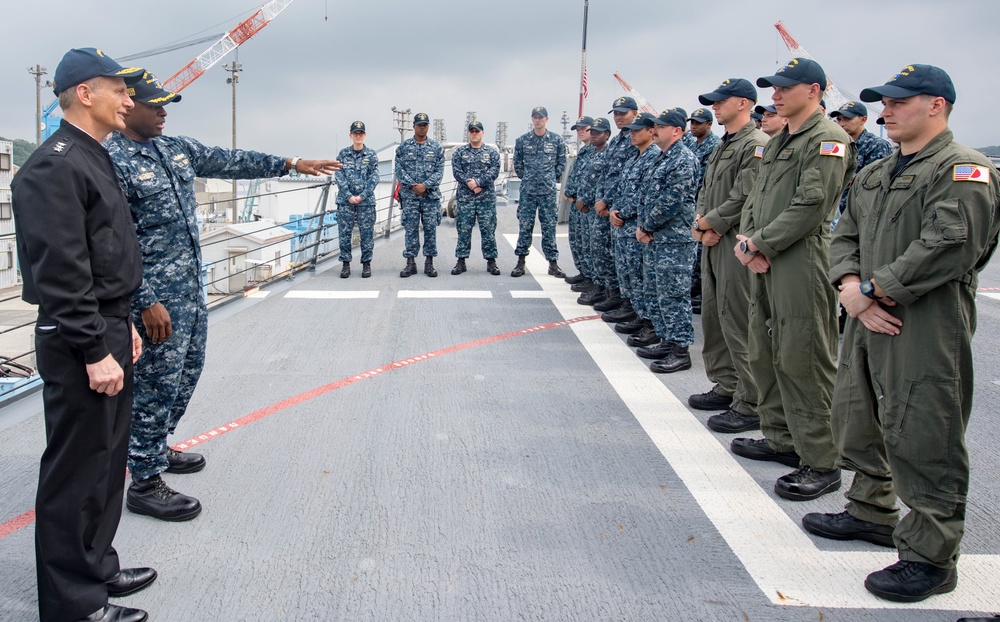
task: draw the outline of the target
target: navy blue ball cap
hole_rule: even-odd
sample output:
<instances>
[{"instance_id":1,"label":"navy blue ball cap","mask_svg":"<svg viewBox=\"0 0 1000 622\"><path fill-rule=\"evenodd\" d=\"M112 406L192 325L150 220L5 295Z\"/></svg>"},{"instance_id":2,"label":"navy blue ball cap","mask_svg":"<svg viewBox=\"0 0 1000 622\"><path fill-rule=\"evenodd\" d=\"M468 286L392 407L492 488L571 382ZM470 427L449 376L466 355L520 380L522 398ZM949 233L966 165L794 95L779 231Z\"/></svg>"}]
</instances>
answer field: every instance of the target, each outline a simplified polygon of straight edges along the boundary
<instances>
[{"instance_id":1,"label":"navy blue ball cap","mask_svg":"<svg viewBox=\"0 0 1000 622\"><path fill-rule=\"evenodd\" d=\"M766 112L777 114L775 106L772 104L767 105L759 105L755 107L754 112L762 116Z\"/></svg>"},{"instance_id":2,"label":"navy blue ball cap","mask_svg":"<svg viewBox=\"0 0 1000 622\"><path fill-rule=\"evenodd\" d=\"M56 96L70 88L95 77L102 76L123 78L129 86L142 77L144 69L136 67L124 68L119 64L100 50L95 48L79 48L69 50L63 57L56 69L53 81L53 90Z\"/></svg>"},{"instance_id":3,"label":"navy blue ball cap","mask_svg":"<svg viewBox=\"0 0 1000 622\"><path fill-rule=\"evenodd\" d=\"M656 125L677 127L682 129L686 128L687 120L683 110L678 108L665 110L653 120Z\"/></svg>"},{"instance_id":4,"label":"navy blue ball cap","mask_svg":"<svg viewBox=\"0 0 1000 622\"><path fill-rule=\"evenodd\" d=\"M786 87L798 84L811 84L815 83L820 85L821 90L825 90L828 84L825 72L819 63L811 59L799 57L794 58L782 67L778 69L775 75L758 78L756 84L760 87Z\"/></svg>"},{"instance_id":5,"label":"navy blue ball cap","mask_svg":"<svg viewBox=\"0 0 1000 622\"><path fill-rule=\"evenodd\" d=\"M645 112L639 112L631 124L624 127L631 130L651 128L655 126L655 115Z\"/></svg>"},{"instance_id":6,"label":"navy blue ball cap","mask_svg":"<svg viewBox=\"0 0 1000 622\"><path fill-rule=\"evenodd\" d=\"M156 107L162 106L172 102L179 102L182 97L180 94L164 89L155 75L147 71L145 71L139 81L128 87L127 92L133 101Z\"/></svg>"},{"instance_id":7,"label":"navy blue ball cap","mask_svg":"<svg viewBox=\"0 0 1000 622\"><path fill-rule=\"evenodd\" d=\"M598 132L611 132L611 125L608 119L601 117L594 119L594 120L590 127L591 133Z\"/></svg>"},{"instance_id":8,"label":"navy blue ball cap","mask_svg":"<svg viewBox=\"0 0 1000 622\"><path fill-rule=\"evenodd\" d=\"M819 106L825 110L827 109L827 105L826 104L825 99L821 99L820 102Z\"/></svg>"},{"instance_id":9,"label":"navy blue ball cap","mask_svg":"<svg viewBox=\"0 0 1000 622\"><path fill-rule=\"evenodd\" d=\"M416 114L413 121L414 125L418 125L429 124L430 122L429 118L427 114L422 112Z\"/></svg>"},{"instance_id":10,"label":"navy blue ball cap","mask_svg":"<svg viewBox=\"0 0 1000 622\"><path fill-rule=\"evenodd\" d=\"M762 121L763 117L763 114L755 111L750 114L752 120L757 121Z\"/></svg>"},{"instance_id":11,"label":"navy blue ball cap","mask_svg":"<svg viewBox=\"0 0 1000 622\"><path fill-rule=\"evenodd\" d=\"M592 126L594 122L593 118L589 116L581 116L576 122L570 129L575 130L579 128L587 128Z\"/></svg>"},{"instance_id":12,"label":"navy blue ball cap","mask_svg":"<svg viewBox=\"0 0 1000 622\"><path fill-rule=\"evenodd\" d=\"M623 96L614 101L612 110L608 113L619 112L626 112L630 110L638 110L638 106L634 98L627 96Z\"/></svg>"},{"instance_id":13,"label":"navy blue ball cap","mask_svg":"<svg viewBox=\"0 0 1000 622\"><path fill-rule=\"evenodd\" d=\"M876 124L879 125L885 125L885 120L884 118L880 116L876 121Z\"/></svg>"},{"instance_id":14,"label":"navy blue ball cap","mask_svg":"<svg viewBox=\"0 0 1000 622\"><path fill-rule=\"evenodd\" d=\"M904 99L920 94L939 96L951 103L955 102L956 94L954 85L950 77L944 70L932 65L914 64L903 68L883 85L864 89L859 96L863 102L874 102L879 101L884 97Z\"/></svg>"},{"instance_id":15,"label":"navy blue ball cap","mask_svg":"<svg viewBox=\"0 0 1000 622\"><path fill-rule=\"evenodd\" d=\"M712 112L704 108L699 108L692 112L690 117L686 120L702 123L711 123L714 119Z\"/></svg>"},{"instance_id":16,"label":"navy blue ball cap","mask_svg":"<svg viewBox=\"0 0 1000 622\"><path fill-rule=\"evenodd\" d=\"M757 101L757 92L753 85L746 79L738 78L731 78L726 80L712 92L700 95L699 100L700 103L707 106L719 101L722 101L731 97L736 97L745 98L755 102Z\"/></svg>"},{"instance_id":17,"label":"navy blue ball cap","mask_svg":"<svg viewBox=\"0 0 1000 622\"><path fill-rule=\"evenodd\" d=\"M473 130L478 130L479 132L483 132L484 128L482 123L478 121L473 121L475 122L470 123L467 129L470 131Z\"/></svg>"},{"instance_id":18,"label":"navy blue ball cap","mask_svg":"<svg viewBox=\"0 0 1000 622\"><path fill-rule=\"evenodd\" d=\"M543 106L538 106L533 108L531 113L531 117L548 117L547 109Z\"/></svg>"},{"instance_id":19,"label":"navy blue ball cap","mask_svg":"<svg viewBox=\"0 0 1000 622\"><path fill-rule=\"evenodd\" d=\"M842 116L846 118L853 118L861 116L868 116L868 108L859 102L849 101L836 110L830 113L830 118L835 118L838 116Z\"/></svg>"},{"instance_id":20,"label":"navy blue ball cap","mask_svg":"<svg viewBox=\"0 0 1000 622\"><path fill-rule=\"evenodd\" d=\"M358 120L351 123L349 131L351 133L359 132L366 133L366 127L363 121Z\"/></svg>"}]
</instances>

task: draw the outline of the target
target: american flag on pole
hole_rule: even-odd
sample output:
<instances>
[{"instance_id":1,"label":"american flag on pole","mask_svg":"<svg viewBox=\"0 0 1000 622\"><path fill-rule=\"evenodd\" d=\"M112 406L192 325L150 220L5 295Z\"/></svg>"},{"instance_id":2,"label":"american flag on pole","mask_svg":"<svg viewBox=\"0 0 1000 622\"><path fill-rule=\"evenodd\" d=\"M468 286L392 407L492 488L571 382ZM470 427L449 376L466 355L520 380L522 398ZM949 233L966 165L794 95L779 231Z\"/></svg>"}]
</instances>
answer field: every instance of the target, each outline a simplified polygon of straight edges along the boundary
<instances>
[{"instance_id":1,"label":"american flag on pole","mask_svg":"<svg viewBox=\"0 0 1000 622\"><path fill-rule=\"evenodd\" d=\"M587 71L584 67L582 78L582 91L584 99L587 99L589 95Z\"/></svg>"}]
</instances>

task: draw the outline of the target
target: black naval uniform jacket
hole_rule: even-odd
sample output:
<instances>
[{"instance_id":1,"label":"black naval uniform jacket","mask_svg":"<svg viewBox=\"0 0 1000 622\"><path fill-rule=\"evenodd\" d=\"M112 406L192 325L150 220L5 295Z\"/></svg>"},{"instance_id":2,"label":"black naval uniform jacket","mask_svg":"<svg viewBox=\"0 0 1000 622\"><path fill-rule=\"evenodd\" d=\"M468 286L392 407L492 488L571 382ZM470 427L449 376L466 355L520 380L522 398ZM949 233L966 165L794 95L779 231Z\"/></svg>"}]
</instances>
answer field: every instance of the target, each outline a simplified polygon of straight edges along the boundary
<instances>
[{"instance_id":1,"label":"black naval uniform jacket","mask_svg":"<svg viewBox=\"0 0 1000 622\"><path fill-rule=\"evenodd\" d=\"M12 185L17 245L23 281L22 298L27 302L39 305L39 325L51 322L70 345L81 350L87 364L99 362L110 353L104 339L106 323L102 316L124 318L129 317L131 293L141 284L142 277L140 252L129 209L107 151L88 134L64 120L59 129L36 150L14 177Z\"/></svg>"}]
</instances>

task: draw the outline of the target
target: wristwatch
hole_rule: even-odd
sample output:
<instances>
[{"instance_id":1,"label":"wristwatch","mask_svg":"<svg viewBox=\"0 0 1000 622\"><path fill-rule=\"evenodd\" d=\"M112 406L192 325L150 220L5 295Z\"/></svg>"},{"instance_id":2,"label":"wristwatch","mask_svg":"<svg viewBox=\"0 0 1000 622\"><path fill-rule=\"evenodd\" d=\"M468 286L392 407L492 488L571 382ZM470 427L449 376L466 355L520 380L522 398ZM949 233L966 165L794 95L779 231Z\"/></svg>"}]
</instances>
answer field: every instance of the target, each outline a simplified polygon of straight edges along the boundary
<instances>
[{"instance_id":1,"label":"wristwatch","mask_svg":"<svg viewBox=\"0 0 1000 622\"><path fill-rule=\"evenodd\" d=\"M754 255L758 254L758 251L754 251L750 249L747 240L740 241L739 247L740 251L746 254L750 255Z\"/></svg>"},{"instance_id":2,"label":"wristwatch","mask_svg":"<svg viewBox=\"0 0 1000 622\"><path fill-rule=\"evenodd\" d=\"M873 300L878 300L882 297L878 297L875 292L875 287L871 280L866 280L859 283L860 292L865 296Z\"/></svg>"},{"instance_id":3,"label":"wristwatch","mask_svg":"<svg viewBox=\"0 0 1000 622\"><path fill-rule=\"evenodd\" d=\"M293 157L290 162L288 170L294 172L296 171L296 166L298 162L301 158L299 157Z\"/></svg>"},{"instance_id":4,"label":"wristwatch","mask_svg":"<svg viewBox=\"0 0 1000 622\"><path fill-rule=\"evenodd\" d=\"M704 230L699 226L698 222L698 218L697 215L694 219L692 229L700 232Z\"/></svg>"}]
</instances>

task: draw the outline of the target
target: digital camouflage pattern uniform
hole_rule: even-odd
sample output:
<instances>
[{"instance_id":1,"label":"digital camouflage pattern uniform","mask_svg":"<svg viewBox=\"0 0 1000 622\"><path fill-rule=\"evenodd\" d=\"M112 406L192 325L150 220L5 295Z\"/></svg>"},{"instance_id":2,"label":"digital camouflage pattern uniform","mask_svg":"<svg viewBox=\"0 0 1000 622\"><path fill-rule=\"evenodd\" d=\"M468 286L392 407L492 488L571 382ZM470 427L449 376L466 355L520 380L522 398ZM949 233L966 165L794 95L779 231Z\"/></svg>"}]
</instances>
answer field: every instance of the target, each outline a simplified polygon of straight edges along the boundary
<instances>
[{"instance_id":1,"label":"digital camouflage pattern uniform","mask_svg":"<svg viewBox=\"0 0 1000 622\"><path fill-rule=\"evenodd\" d=\"M722 237L718 245L702 248L702 295L703 357L708 379L715 384L716 394L733 397L731 409L747 416L756 414L757 393L747 361L747 343L750 273L734 255L744 205L756 179L768 137L751 122L723 140L711 153L706 164L703 183L698 194L697 213Z\"/></svg>"},{"instance_id":2,"label":"digital camouflage pattern uniform","mask_svg":"<svg viewBox=\"0 0 1000 622\"><path fill-rule=\"evenodd\" d=\"M586 169L581 171L580 183L577 196L590 210L590 257L593 270L592 281L607 289L617 289L619 285L614 263L613 246L610 221L607 216L602 217L597 214L595 207L597 191L607 169L609 149L606 144L601 150L595 150L592 157L586 162Z\"/></svg>"},{"instance_id":3,"label":"digital camouflage pattern uniform","mask_svg":"<svg viewBox=\"0 0 1000 622\"><path fill-rule=\"evenodd\" d=\"M653 235L653 241L642 245L642 254L644 298L648 303L655 332L666 342L689 347L694 341L691 301L691 264L693 260L695 243L690 233L695 211L695 198L699 168L694 156L680 140L659 154L641 192L643 197L639 207L638 227Z\"/></svg>"},{"instance_id":4,"label":"digital camouflage pattern uniform","mask_svg":"<svg viewBox=\"0 0 1000 622\"><path fill-rule=\"evenodd\" d=\"M832 424L842 466L856 473L847 494L847 511L856 518L886 525L897 522L896 495L911 509L897 526L893 535L901 559L948 568L955 567L964 530L970 467L964 436L972 408L974 379L972 339L976 324L976 293L979 275L995 248L1000 220L1000 185L997 171L983 154L955 143L952 132L946 129L929 143L893 177L899 153L867 167L855 178L844 214L832 241L829 279L836 285L846 274L874 280L898 306L882 307L903 322L898 336L871 333L858 319L848 318L833 402Z\"/></svg>"},{"instance_id":5,"label":"digital camouflage pattern uniform","mask_svg":"<svg viewBox=\"0 0 1000 622\"><path fill-rule=\"evenodd\" d=\"M748 361L758 392L761 429L772 448L782 452L797 452L803 464L817 471L833 471L836 466L836 452L830 430L830 414L838 342L837 297L826 276L829 270L830 223L844 188L856 168L856 152L850 137L818 108L793 135L786 128L766 144L758 177L744 207L741 230L771 263L768 273L751 275L749 320Z\"/></svg>"},{"instance_id":6,"label":"digital camouflage pattern uniform","mask_svg":"<svg viewBox=\"0 0 1000 622\"><path fill-rule=\"evenodd\" d=\"M593 281L594 275L593 261L590 253L592 221L594 214L592 207L589 212L580 212L575 205L575 200L579 198L580 190L583 183L583 177L588 169L588 162L594 157L595 149L590 145L584 145L577 155L573 166L567 179L564 194L572 199L569 209L568 223L570 247L575 267L577 271Z\"/></svg>"},{"instance_id":7,"label":"digital camouflage pattern uniform","mask_svg":"<svg viewBox=\"0 0 1000 622\"><path fill-rule=\"evenodd\" d=\"M608 142L603 152L603 156L597 176L597 185L594 192L595 202L603 200L609 209L617 209L613 206L618 199L618 185L625 163L638 154L638 150L631 142L631 130L623 127L619 133ZM594 232L594 236L602 236L605 225L607 228L611 249L611 257L613 261L614 280L619 289L621 285L617 269L618 261L616 255L616 240L619 230L611 225L609 218L601 218L597 217ZM603 242L603 238L597 238L596 245L599 249ZM595 253L595 262L599 261Z\"/></svg>"},{"instance_id":8,"label":"digital camouflage pattern uniform","mask_svg":"<svg viewBox=\"0 0 1000 622\"><path fill-rule=\"evenodd\" d=\"M863 129L861 134L855 143L858 153L857 157L858 163L855 173L855 177L863 168L880 159L890 156L893 150L892 144L888 141L876 136L867 129ZM850 185L844 190L838 210L831 224L832 229L836 228L838 222L846 206Z\"/></svg>"},{"instance_id":9,"label":"digital camouflage pattern uniform","mask_svg":"<svg viewBox=\"0 0 1000 622\"><path fill-rule=\"evenodd\" d=\"M356 224L360 233L361 262L366 263L372 260L374 244L374 226L376 215L376 201L375 190L380 180L378 157L375 151L366 146L357 151L351 146L341 150L337 158L342 164L342 168L334 174L338 189L336 201L340 251L340 261L349 263L352 259L352 236ZM349 199L353 196L359 196L362 201L357 204L350 204Z\"/></svg>"},{"instance_id":10,"label":"digital camouflage pattern uniform","mask_svg":"<svg viewBox=\"0 0 1000 622\"><path fill-rule=\"evenodd\" d=\"M647 300L643 286L643 246L636 238L637 221L639 214L639 205L647 186L651 181L661 150L656 144L651 144L641 153L636 149L635 154L624 166L615 194L616 198L612 211L617 210L624 224L616 229L612 224L612 232L614 243L616 269L622 297L630 300L633 308L639 317L651 321L658 313L656 298Z\"/></svg>"},{"instance_id":11,"label":"digital camouflage pattern uniform","mask_svg":"<svg viewBox=\"0 0 1000 622\"><path fill-rule=\"evenodd\" d=\"M201 280L201 253L193 182L197 176L226 179L246 179L281 176L287 173L285 158L252 151L208 148L192 138L159 136L146 143L135 142L116 131L105 142L131 210L142 253L143 283L133 296L132 305L136 328L143 340L143 354L135 365L134 397L128 467L136 480L145 480L167 470L167 436L174 431L187 407L203 368L207 333L207 309ZM141 311L161 302L171 317L172 333L162 344L152 344L141 320Z\"/></svg>"},{"instance_id":12,"label":"digital camouflage pattern uniform","mask_svg":"<svg viewBox=\"0 0 1000 622\"><path fill-rule=\"evenodd\" d=\"M558 179L562 176L566 165L566 147L561 137L550 130L540 137L532 130L515 140L513 163L516 175L522 180L520 188L520 198L517 210L519 222L519 233L515 254L519 256L528 255L531 246L536 213L542 230L542 247L544 258L552 262L558 259L558 249L555 237L557 214L556 192Z\"/></svg>"},{"instance_id":13,"label":"digital camouflage pattern uniform","mask_svg":"<svg viewBox=\"0 0 1000 622\"><path fill-rule=\"evenodd\" d=\"M499 174L500 166L500 158L497 149L484 145L478 148L466 144L457 148L452 156L452 168L454 177L457 182L457 208L456 227L458 234L456 258L468 258L470 254L472 230L478 219L482 245L482 251L484 259L496 259L498 254L495 238L495 232L497 224L495 182ZM467 187L467 182L471 177L483 190L478 194Z\"/></svg>"},{"instance_id":14,"label":"digital camouflage pattern uniform","mask_svg":"<svg viewBox=\"0 0 1000 622\"><path fill-rule=\"evenodd\" d=\"M405 233L405 247L402 254L404 258L415 258L420 252L420 231L422 227L424 236L423 253L424 257L436 257L438 253L436 243L436 230L441 220L440 204L441 198L440 186L444 172L444 150L438 142L429 137L421 144L411 137L407 139L395 150L395 175L400 184L401 219ZM412 190L412 186L421 183L427 187L424 195L418 195Z\"/></svg>"}]
</instances>

